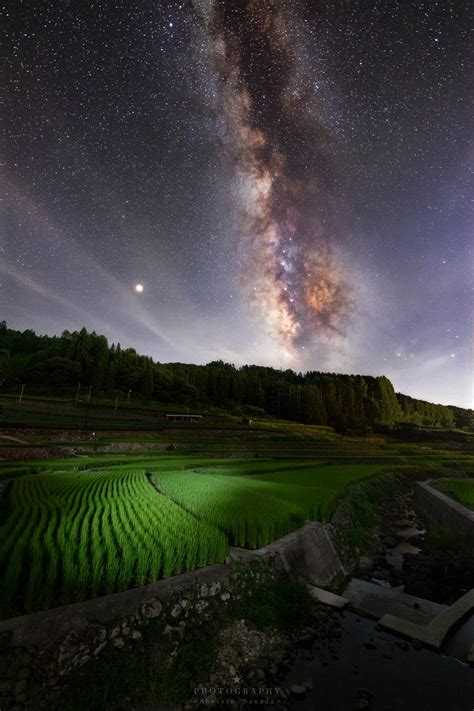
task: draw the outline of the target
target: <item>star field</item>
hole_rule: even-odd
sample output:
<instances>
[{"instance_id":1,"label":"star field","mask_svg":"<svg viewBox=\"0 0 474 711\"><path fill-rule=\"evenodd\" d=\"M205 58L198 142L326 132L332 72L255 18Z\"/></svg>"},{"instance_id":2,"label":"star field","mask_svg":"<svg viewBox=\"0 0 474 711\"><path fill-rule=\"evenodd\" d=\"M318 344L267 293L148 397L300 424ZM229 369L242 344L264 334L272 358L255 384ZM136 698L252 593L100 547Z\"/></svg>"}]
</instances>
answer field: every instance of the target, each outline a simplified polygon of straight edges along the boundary
<instances>
[{"instance_id":1,"label":"star field","mask_svg":"<svg viewBox=\"0 0 474 711\"><path fill-rule=\"evenodd\" d=\"M321 3L260 0L153 2L102 0L87 4L30 1L1 4L4 40L0 65L4 123L1 146L0 273L2 316L11 327L53 333L85 326L161 361L205 362L215 359L306 369L386 374L400 391L434 401L472 406L472 219L469 212L470 108L468 3L383 0Z\"/></svg>"}]
</instances>

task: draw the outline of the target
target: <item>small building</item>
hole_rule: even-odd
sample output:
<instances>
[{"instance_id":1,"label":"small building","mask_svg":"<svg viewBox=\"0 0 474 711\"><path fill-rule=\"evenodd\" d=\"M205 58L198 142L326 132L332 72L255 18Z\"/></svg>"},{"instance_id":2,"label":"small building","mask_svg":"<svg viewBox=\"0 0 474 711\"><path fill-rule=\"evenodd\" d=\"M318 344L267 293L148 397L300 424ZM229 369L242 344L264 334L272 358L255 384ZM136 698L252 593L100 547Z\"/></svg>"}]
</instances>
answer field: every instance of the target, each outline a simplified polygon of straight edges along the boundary
<instances>
[{"instance_id":1,"label":"small building","mask_svg":"<svg viewBox=\"0 0 474 711\"><path fill-rule=\"evenodd\" d=\"M166 414L166 420L170 422L199 422L203 419L201 415L193 414L180 414L177 413L173 414Z\"/></svg>"}]
</instances>

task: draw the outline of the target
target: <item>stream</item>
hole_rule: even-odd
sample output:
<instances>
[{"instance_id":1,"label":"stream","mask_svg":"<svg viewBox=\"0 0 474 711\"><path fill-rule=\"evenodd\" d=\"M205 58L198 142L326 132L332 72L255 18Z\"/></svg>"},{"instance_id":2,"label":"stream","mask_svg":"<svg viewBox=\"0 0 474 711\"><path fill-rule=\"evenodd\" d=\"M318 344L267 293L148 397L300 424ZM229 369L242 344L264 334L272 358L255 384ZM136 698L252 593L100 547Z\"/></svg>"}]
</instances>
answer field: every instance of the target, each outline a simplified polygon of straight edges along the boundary
<instances>
[{"instance_id":1,"label":"stream","mask_svg":"<svg viewBox=\"0 0 474 711\"><path fill-rule=\"evenodd\" d=\"M465 664L454 658L435 653L425 648L415 649L411 644L388 633L376 630L376 622L351 612L343 612L339 616L341 638L323 643L317 643L312 650L300 650L293 666L285 680L285 685L290 686L294 684L305 686L307 690L304 700L292 700L289 709L305 711L353 711L358 709L370 711L472 711L474 702L474 672Z\"/></svg>"},{"instance_id":2,"label":"stream","mask_svg":"<svg viewBox=\"0 0 474 711\"><path fill-rule=\"evenodd\" d=\"M303 711L352 711L356 710L379 711L474 711L474 671L467 665L467 656L474 641L474 615L448 636L440 654L430 650L415 642L411 643L379 628L375 620L347 610L338 614L335 634L325 641L318 640L311 649L300 649L284 683L306 688L304 698L292 700L288 708ZM379 590L380 600L396 600L404 593L423 598L423 603L414 614L434 616L474 586L474 562L471 555L450 551L433 551L425 542L425 524L416 515L411 491L391 497L382 507L382 520L377 533L379 544L372 555L363 558L343 594L353 601L366 595L368 590Z\"/></svg>"}]
</instances>

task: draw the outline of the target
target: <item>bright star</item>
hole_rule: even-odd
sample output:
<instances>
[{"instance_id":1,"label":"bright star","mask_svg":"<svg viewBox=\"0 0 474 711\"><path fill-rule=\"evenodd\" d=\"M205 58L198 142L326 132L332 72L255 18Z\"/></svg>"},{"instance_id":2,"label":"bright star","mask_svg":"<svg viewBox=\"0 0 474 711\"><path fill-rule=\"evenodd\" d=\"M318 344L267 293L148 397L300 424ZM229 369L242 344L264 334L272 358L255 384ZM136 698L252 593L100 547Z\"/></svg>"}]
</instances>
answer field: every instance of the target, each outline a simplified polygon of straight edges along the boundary
<instances>
[{"instance_id":1,"label":"bright star","mask_svg":"<svg viewBox=\"0 0 474 711\"><path fill-rule=\"evenodd\" d=\"M144 289L144 288L143 284L139 283L138 282L135 286L135 291L138 293L142 293Z\"/></svg>"}]
</instances>

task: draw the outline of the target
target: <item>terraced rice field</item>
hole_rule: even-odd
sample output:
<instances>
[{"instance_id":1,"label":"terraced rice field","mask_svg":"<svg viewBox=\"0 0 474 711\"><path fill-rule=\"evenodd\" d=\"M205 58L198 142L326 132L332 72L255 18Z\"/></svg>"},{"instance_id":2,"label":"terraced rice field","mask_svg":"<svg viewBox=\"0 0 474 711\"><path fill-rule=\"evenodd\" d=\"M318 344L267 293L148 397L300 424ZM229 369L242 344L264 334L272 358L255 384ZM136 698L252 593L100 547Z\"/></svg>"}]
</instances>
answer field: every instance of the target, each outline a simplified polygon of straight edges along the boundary
<instances>
[{"instance_id":1,"label":"terraced rice field","mask_svg":"<svg viewBox=\"0 0 474 711\"><path fill-rule=\"evenodd\" d=\"M434 485L439 490L470 509L474 510L474 479L449 478L436 481Z\"/></svg>"},{"instance_id":2,"label":"terraced rice field","mask_svg":"<svg viewBox=\"0 0 474 711\"><path fill-rule=\"evenodd\" d=\"M224 560L230 545L251 548L262 547L302 525L305 520L327 520L341 497L353 483L376 474L385 468L383 464L325 463L323 459L231 459L169 453L144 452L133 454L97 454L69 459L11 463L0 467L0 476L11 480L6 494L0 502L0 616L4 617L85 599L126 589L185 571Z\"/></svg>"}]
</instances>

